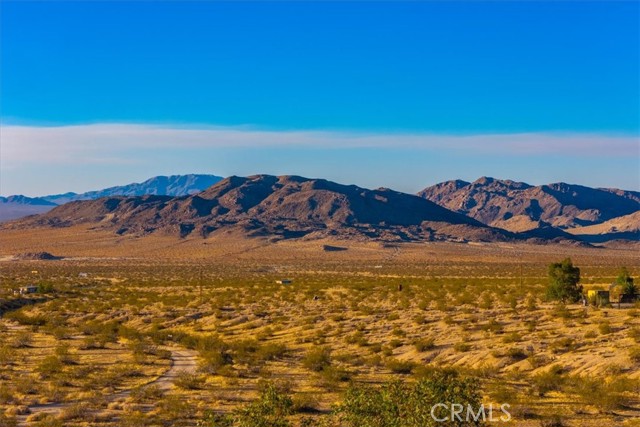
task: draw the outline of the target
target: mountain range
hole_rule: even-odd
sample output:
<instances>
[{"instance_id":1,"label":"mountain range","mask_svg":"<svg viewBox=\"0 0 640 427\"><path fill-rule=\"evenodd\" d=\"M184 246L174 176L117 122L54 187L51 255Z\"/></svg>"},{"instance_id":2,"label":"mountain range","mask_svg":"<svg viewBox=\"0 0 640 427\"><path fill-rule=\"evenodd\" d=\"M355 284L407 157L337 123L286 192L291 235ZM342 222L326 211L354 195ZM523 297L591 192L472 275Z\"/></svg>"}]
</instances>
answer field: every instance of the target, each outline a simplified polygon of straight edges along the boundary
<instances>
[{"instance_id":1,"label":"mountain range","mask_svg":"<svg viewBox=\"0 0 640 427\"><path fill-rule=\"evenodd\" d=\"M640 226L637 213L640 209L640 192L603 188L594 188L563 183L534 186L520 182L483 177L471 183L459 180L446 181L424 189L417 194L451 210L471 217L487 225L518 233L544 229L561 230L573 235L580 236L582 240L603 241L602 234L608 234L607 240L619 238L639 240ZM597 229L594 225L612 223Z\"/></svg>"},{"instance_id":2,"label":"mountain range","mask_svg":"<svg viewBox=\"0 0 640 427\"><path fill-rule=\"evenodd\" d=\"M260 236L274 238L314 238L335 236L344 238L396 240L507 240L511 234L487 226L467 216L453 212L423 198L383 188L371 190L351 185L343 185L321 179L311 179L295 176L256 175L248 177L230 177L195 195L179 197L164 196L110 197L89 201L70 202L41 215L18 222L17 226L38 226L65 227L82 224L92 224L94 228L109 229L120 235L129 234L141 236L153 233L161 233L185 237L195 235L205 237L217 233L237 232L250 237Z\"/></svg>"},{"instance_id":3,"label":"mountain range","mask_svg":"<svg viewBox=\"0 0 640 427\"><path fill-rule=\"evenodd\" d=\"M95 229L111 230L114 234L142 236L157 233L179 237L205 237L223 233L238 233L251 237L259 236L272 239L333 237L393 241L510 241L527 240L541 243L562 241L577 244L599 243L615 240L640 241L640 192L595 188L562 183L534 186L519 182L483 177L473 182L457 180L436 184L413 195L382 188L373 190L324 180L290 176L261 175L221 178L210 174L151 178L143 183L80 194L71 193L32 199L34 205L48 212L4 224L2 228L61 227L88 224ZM6 204L22 202L21 196L13 196Z\"/></svg>"},{"instance_id":4,"label":"mountain range","mask_svg":"<svg viewBox=\"0 0 640 427\"><path fill-rule=\"evenodd\" d=\"M100 190L81 193L68 192L63 194L50 195L32 198L20 195L5 197L0 197L0 221L4 221L46 212L57 206L71 201L86 200L95 200L103 197L120 196L165 195L174 196L182 196L194 194L207 188L223 179L219 176L200 174L189 174L185 175L157 176L140 183L132 183L127 185L110 187Z\"/></svg>"}]
</instances>

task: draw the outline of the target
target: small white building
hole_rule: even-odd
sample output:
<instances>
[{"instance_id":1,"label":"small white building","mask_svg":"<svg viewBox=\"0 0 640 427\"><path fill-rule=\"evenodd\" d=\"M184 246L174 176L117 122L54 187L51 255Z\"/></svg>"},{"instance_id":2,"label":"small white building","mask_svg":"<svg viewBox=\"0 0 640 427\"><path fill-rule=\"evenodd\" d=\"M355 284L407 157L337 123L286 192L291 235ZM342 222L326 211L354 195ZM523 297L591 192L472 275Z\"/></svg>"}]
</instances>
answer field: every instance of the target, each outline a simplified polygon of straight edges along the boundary
<instances>
[{"instance_id":1,"label":"small white building","mask_svg":"<svg viewBox=\"0 0 640 427\"><path fill-rule=\"evenodd\" d=\"M36 293L38 289L38 287L34 285L29 285L31 286L20 287L18 293L21 295L27 294Z\"/></svg>"}]
</instances>

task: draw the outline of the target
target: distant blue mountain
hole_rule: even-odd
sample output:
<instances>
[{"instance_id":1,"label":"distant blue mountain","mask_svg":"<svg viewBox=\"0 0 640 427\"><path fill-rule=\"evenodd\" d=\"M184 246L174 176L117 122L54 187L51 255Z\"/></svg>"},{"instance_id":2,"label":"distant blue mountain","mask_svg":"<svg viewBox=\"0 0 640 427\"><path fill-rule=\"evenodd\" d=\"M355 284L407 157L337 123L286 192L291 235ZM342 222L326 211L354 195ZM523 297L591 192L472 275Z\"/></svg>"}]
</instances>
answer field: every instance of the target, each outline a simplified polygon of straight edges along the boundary
<instances>
[{"instance_id":1,"label":"distant blue mountain","mask_svg":"<svg viewBox=\"0 0 640 427\"><path fill-rule=\"evenodd\" d=\"M224 178L214 175L192 174L186 175L158 176L149 179L141 183L132 183L127 185L111 187L105 189L87 192L79 194L73 193L69 193L45 196L41 198L59 205L70 201L83 200L92 200L104 197L119 196L165 195L172 196L185 196L197 193L215 184Z\"/></svg>"},{"instance_id":2,"label":"distant blue mountain","mask_svg":"<svg viewBox=\"0 0 640 427\"><path fill-rule=\"evenodd\" d=\"M4 197L0 196L0 204L10 204L23 205L46 206L56 206L57 204L40 197L29 197L22 195L11 195L13 196Z\"/></svg>"},{"instance_id":3,"label":"distant blue mountain","mask_svg":"<svg viewBox=\"0 0 640 427\"><path fill-rule=\"evenodd\" d=\"M174 196L187 196L204 190L222 180L220 176L200 174L188 174L186 175L157 176L140 183L132 183L127 185L111 187L105 189L80 193L68 192L66 193L33 198L20 195L5 197L0 197L0 221L15 219L29 215L43 213L57 206L71 201L84 200L92 200L104 197L119 196L163 195Z\"/></svg>"}]
</instances>

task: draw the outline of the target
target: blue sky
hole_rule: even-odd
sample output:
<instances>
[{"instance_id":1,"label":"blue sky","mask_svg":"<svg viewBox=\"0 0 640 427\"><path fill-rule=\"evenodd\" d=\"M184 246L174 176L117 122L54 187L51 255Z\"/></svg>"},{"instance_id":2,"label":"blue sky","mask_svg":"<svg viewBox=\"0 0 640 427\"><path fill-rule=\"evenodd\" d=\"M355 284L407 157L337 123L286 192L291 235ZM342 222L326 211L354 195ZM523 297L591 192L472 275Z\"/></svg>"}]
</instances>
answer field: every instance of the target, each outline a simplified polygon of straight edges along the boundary
<instances>
[{"instance_id":1,"label":"blue sky","mask_svg":"<svg viewBox=\"0 0 640 427\"><path fill-rule=\"evenodd\" d=\"M2 2L2 120L0 193L42 194L59 191L82 191L163 174L201 172L220 174L289 173L322 177L368 186L386 186L413 192L440 180L488 175L539 183L557 181L640 189L638 133L640 129L639 30L640 7L637 2L254 2ZM496 151L490 135L503 136ZM197 143L189 143L192 132L200 132ZM531 134L537 138L532 151Z\"/></svg>"}]
</instances>

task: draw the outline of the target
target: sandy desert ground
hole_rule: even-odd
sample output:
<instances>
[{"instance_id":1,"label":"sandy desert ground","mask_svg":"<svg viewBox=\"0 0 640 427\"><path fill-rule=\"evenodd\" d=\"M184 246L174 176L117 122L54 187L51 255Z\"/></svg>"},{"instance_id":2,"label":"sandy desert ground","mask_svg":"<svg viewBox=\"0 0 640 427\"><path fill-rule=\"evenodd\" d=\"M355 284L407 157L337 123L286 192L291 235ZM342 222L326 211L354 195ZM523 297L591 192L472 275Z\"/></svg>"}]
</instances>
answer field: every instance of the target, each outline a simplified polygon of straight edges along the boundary
<instances>
[{"instance_id":1,"label":"sandy desert ground","mask_svg":"<svg viewBox=\"0 0 640 427\"><path fill-rule=\"evenodd\" d=\"M173 237L117 237L111 233L73 228L29 232L5 230L0 236L0 277L4 315L0 321L0 404L4 413L0 425L71 426L205 425L203 418L227 414L251 404L270 383L292 398L293 406L285 418L290 425L317 425L330 422L348 387L365 384L377 386L395 379L410 383L436 369L452 368L479 381L483 403L510 403L512 420L498 425L531 426L635 426L640 418L640 306L586 307L545 301L548 263L569 257L580 267L585 288L604 287L614 280L619 268L625 265L636 278L640 272L638 247L594 248L559 245L426 243L398 244L347 241L247 239L231 234L180 240ZM30 283L45 284L43 293L15 297L13 290ZM23 260L20 254L46 251L62 258L57 260Z\"/></svg>"}]
</instances>

